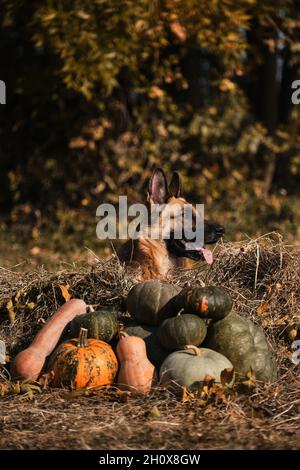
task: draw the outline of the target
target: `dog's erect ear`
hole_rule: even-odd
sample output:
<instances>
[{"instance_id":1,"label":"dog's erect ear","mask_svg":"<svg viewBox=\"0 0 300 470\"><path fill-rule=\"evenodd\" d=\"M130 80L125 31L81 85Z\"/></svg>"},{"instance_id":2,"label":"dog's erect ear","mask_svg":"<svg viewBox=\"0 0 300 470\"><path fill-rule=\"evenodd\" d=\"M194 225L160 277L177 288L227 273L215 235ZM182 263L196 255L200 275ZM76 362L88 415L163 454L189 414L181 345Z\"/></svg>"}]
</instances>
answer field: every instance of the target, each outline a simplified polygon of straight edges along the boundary
<instances>
[{"instance_id":1,"label":"dog's erect ear","mask_svg":"<svg viewBox=\"0 0 300 470\"><path fill-rule=\"evenodd\" d=\"M177 172L173 172L173 173L170 184L169 185L169 195L177 198L180 196L181 190L180 181L180 177L178 173Z\"/></svg>"},{"instance_id":2,"label":"dog's erect ear","mask_svg":"<svg viewBox=\"0 0 300 470\"><path fill-rule=\"evenodd\" d=\"M166 177L164 171L160 168L156 168L153 173L150 180L149 184L148 193L148 202L158 204L163 204L166 200L168 196L168 189Z\"/></svg>"}]
</instances>

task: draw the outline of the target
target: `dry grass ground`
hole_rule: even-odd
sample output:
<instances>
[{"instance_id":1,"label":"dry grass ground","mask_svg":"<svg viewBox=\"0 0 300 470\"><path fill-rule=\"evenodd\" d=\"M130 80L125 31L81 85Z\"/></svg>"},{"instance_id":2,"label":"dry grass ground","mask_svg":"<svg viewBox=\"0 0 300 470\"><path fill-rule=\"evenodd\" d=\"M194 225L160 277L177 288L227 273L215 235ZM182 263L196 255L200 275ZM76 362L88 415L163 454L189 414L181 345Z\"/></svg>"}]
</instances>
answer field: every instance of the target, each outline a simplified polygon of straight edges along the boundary
<instances>
[{"instance_id":1,"label":"dry grass ground","mask_svg":"<svg viewBox=\"0 0 300 470\"><path fill-rule=\"evenodd\" d=\"M218 393L214 390L176 396L164 390L155 389L147 400L114 390L70 392L62 390L50 390L45 383L41 385L41 393L33 393L25 387L17 394L5 394L10 386L8 373L2 368L0 383L2 390L0 424L0 449L247 449L298 449L300 440L300 425L299 366L291 362L292 349L291 342L300 334L296 327L300 320L300 249L286 246L275 233L259 239L217 246L215 257L216 261L211 268L199 266L189 271L180 271L170 276L169 281L183 287L188 284L212 284L224 286L233 296L235 310L263 327L273 347L278 363L278 380L272 385L258 385L254 388L244 386L243 390L236 388L229 394ZM40 269L26 273L0 268L0 338L6 340L10 358L28 344L39 327L64 300L60 286L66 286L71 295L83 298L88 303L96 306L111 304L121 305L134 280L133 274L125 271L115 258L108 262L98 262L91 265L72 266L55 273Z\"/></svg>"}]
</instances>

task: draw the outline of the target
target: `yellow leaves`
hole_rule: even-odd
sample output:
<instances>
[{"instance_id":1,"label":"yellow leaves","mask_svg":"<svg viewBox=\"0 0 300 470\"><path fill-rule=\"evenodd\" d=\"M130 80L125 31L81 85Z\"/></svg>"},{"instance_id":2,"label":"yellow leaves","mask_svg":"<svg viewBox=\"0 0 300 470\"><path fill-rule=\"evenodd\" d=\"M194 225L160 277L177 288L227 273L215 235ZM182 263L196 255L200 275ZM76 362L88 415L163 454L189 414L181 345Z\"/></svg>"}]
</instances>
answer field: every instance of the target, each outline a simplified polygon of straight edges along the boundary
<instances>
[{"instance_id":1,"label":"yellow leaves","mask_svg":"<svg viewBox=\"0 0 300 470\"><path fill-rule=\"evenodd\" d=\"M6 307L6 308L8 312L10 323L12 324L14 323L16 314L15 315L14 307L12 299L11 299L7 302Z\"/></svg>"},{"instance_id":2,"label":"yellow leaves","mask_svg":"<svg viewBox=\"0 0 300 470\"><path fill-rule=\"evenodd\" d=\"M92 193L96 195L100 194L104 191L106 186L105 182L101 181L99 181L96 185L94 189L93 188Z\"/></svg>"},{"instance_id":3,"label":"yellow leaves","mask_svg":"<svg viewBox=\"0 0 300 470\"><path fill-rule=\"evenodd\" d=\"M151 418L158 418L162 415L161 414L158 407L155 405L149 410L148 417Z\"/></svg>"},{"instance_id":4,"label":"yellow leaves","mask_svg":"<svg viewBox=\"0 0 300 470\"><path fill-rule=\"evenodd\" d=\"M3 382L5 383L0 383L0 396L3 397L8 395L12 395L20 393L20 385L19 383L15 384L13 384L9 382Z\"/></svg>"},{"instance_id":5,"label":"yellow leaves","mask_svg":"<svg viewBox=\"0 0 300 470\"><path fill-rule=\"evenodd\" d=\"M246 380L245 380L241 382L242 388L246 391L253 391L256 387L256 375L254 371L252 370L250 370L246 375Z\"/></svg>"},{"instance_id":6,"label":"yellow leaves","mask_svg":"<svg viewBox=\"0 0 300 470\"><path fill-rule=\"evenodd\" d=\"M24 394L24 396L29 398L33 398L33 395L37 393L42 393L40 386L32 384L26 383L20 383L19 381L15 383L8 381L3 382L5 383L0 383L0 395L1 397L13 395Z\"/></svg>"},{"instance_id":7,"label":"yellow leaves","mask_svg":"<svg viewBox=\"0 0 300 470\"><path fill-rule=\"evenodd\" d=\"M181 394L180 401L183 403L189 401L189 400L194 398L196 396L189 390L188 390L186 386L183 386L181 390Z\"/></svg>"},{"instance_id":8,"label":"yellow leaves","mask_svg":"<svg viewBox=\"0 0 300 470\"><path fill-rule=\"evenodd\" d=\"M46 23L50 22L56 18L57 14L55 11L49 11L42 16L42 21Z\"/></svg>"},{"instance_id":9,"label":"yellow leaves","mask_svg":"<svg viewBox=\"0 0 300 470\"><path fill-rule=\"evenodd\" d=\"M135 29L137 33L139 33L145 30L145 28L146 30L148 25L147 24L144 20L140 19L136 21L135 25Z\"/></svg>"},{"instance_id":10,"label":"yellow leaves","mask_svg":"<svg viewBox=\"0 0 300 470\"><path fill-rule=\"evenodd\" d=\"M23 383L20 387L20 393L25 395L26 398L32 399L34 395L35 394L39 393L40 395L42 392L40 386L32 384L27 383Z\"/></svg>"},{"instance_id":11,"label":"yellow leaves","mask_svg":"<svg viewBox=\"0 0 300 470\"><path fill-rule=\"evenodd\" d=\"M164 96L164 91L160 88L157 86L152 86L150 89L148 94L150 98L155 99L160 98Z\"/></svg>"},{"instance_id":12,"label":"yellow leaves","mask_svg":"<svg viewBox=\"0 0 300 470\"><path fill-rule=\"evenodd\" d=\"M211 400L218 402L223 402L230 393L233 393L231 388L227 387L230 383L231 385L234 378L234 370L231 368L226 368L221 373L221 383L216 383L214 377L207 375L204 378L202 386L197 387L193 387L192 390L188 389L185 385L181 388L180 401L183 403L187 402L191 400L197 400L197 403L202 406L206 406Z\"/></svg>"},{"instance_id":13,"label":"yellow leaves","mask_svg":"<svg viewBox=\"0 0 300 470\"><path fill-rule=\"evenodd\" d=\"M76 16L81 19L86 20L90 19L90 15L84 11L82 10L80 10L76 12Z\"/></svg>"},{"instance_id":14,"label":"yellow leaves","mask_svg":"<svg viewBox=\"0 0 300 470\"><path fill-rule=\"evenodd\" d=\"M157 131L160 136L161 137L165 138L168 137L168 131L162 122L160 123L159 123L157 127Z\"/></svg>"},{"instance_id":15,"label":"yellow leaves","mask_svg":"<svg viewBox=\"0 0 300 470\"><path fill-rule=\"evenodd\" d=\"M63 398L69 400L67 399L72 399L77 398L83 396L87 396L90 394L88 390L89 389L84 388L82 389L68 391L64 393L63 394Z\"/></svg>"},{"instance_id":16,"label":"yellow leaves","mask_svg":"<svg viewBox=\"0 0 300 470\"><path fill-rule=\"evenodd\" d=\"M72 296L69 292L68 290L70 286L67 284L68 285L64 285L60 284L58 287L60 288L62 295L66 302L68 302L72 297Z\"/></svg>"},{"instance_id":17,"label":"yellow leaves","mask_svg":"<svg viewBox=\"0 0 300 470\"><path fill-rule=\"evenodd\" d=\"M36 306L36 303L32 302L28 299L25 300L26 296L26 290L23 288L21 288L14 297L13 297L7 302L6 307L8 313L9 319L11 324L13 324L15 320L17 311L20 310L28 310L32 311Z\"/></svg>"},{"instance_id":18,"label":"yellow leaves","mask_svg":"<svg viewBox=\"0 0 300 470\"><path fill-rule=\"evenodd\" d=\"M185 28L177 21L175 21L170 24L170 28L174 35L182 42L184 42L185 41L187 37L187 33Z\"/></svg>"},{"instance_id":19,"label":"yellow leaves","mask_svg":"<svg viewBox=\"0 0 300 470\"><path fill-rule=\"evenodd\" d=\"M211 180L212 180L215 176L214 172L208 169L209 168L204 168L202 172L202 176L206 178L206 179L210 181Z\"/></svg>"},{"instance_id":20,"label":"yellow leaves","mask_svg":"<svg viewBox=\"0 0 300 470\"><path fill-rule=\"evenodd\" d=\"M75 390L65 391L62 395L64 399L71 399L78 398L84 396L96 396L106 400L119 401L123 403L127 403L132 397L132 392L124 390L124 391L119 389L112 385L107 386L93 387L86 387ZM48 380L51 382L51 379Z\"/></svg>"},{"instance_id":21,"label":"yellow leaves","mask_svg":"<svg viewBox=\"0 0 300 470\"><path fill-rule=\"evenodd\" d=\"M79 136L80 137L73 137L69 142L69 148L72 149L81 149L86 147L88 143L87 140L86 140Z\"/></svg>"},{"instance_id":22,"label":"yellow leaves","mask_svg":"<svg viewBox=\"0 0 300 470\"><path fill-rule=\"evenodd\" d=\"M235 90L236 88L236 84L229 79L225 78L223 79L222 79L219 86L220 90L225 92L227 91L231 92Z\"/></svg>"},{"instance_id":23,"label":"yellow leaves","mask_svg":"<svg viewBox=\"0 0 300 470\"><path fill-rule=\"evenodd\" d=\"M90 199L85 197L85 199L84 197L81 201L81 205L84 207L86 207L90 205L91 201Z\"/></svg>"}]
</instances>

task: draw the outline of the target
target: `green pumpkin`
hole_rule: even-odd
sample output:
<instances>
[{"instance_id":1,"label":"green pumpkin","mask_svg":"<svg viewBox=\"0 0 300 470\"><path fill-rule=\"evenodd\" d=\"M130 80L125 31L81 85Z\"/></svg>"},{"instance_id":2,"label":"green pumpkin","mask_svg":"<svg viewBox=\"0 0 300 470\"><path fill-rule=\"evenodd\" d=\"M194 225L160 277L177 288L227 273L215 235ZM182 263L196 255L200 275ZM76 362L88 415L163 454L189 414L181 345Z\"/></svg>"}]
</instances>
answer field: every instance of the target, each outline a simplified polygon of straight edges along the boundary
<instances>
[{"instance_id":1,"label":"green pumpkin","mask_svg":"<svg viewBox=\"0 0 300 470\"><path fill-rule=\"evenodd\" d=\"M176 317L166 319L158 328L158 338L161 345L165 348L171 351L178 349L182 349L187 345L192 345L199 346L205 338L207 332L207 328L204 320L195 315L189 314L183 314L179 313Z\"/></svg>"},{"instance_id":2,"label":"green pumpkin","mask_svg":"<svg viewBox=\"0 0 300 470\"><path fill-rule=\"evenodd\" d=\"M230 377L230 382L226 385L231 386L234 381L233 366L227 358L215 351L205 348L198 348L194 346L188 346L183 350L177 351L170 354L163 363L160 369L160 382L162 386L176 388L176 385L192 388L202 387L205 380L208 376L215 379L215 382L221 383L221 375L224 370L227 370L227 373L231 372Z\"/></svg>"},{"instance_id":3,"label":"green pumpkin","mask_svg":"<svg viewBox=\"0 0 300 470\"><path fill-rule=\"evenodd\" d=\"M202 318L209 318L215 321L219 320L228 315L232 307L232 298L224 288L213 286L208 287L188 287L182 290L173 300L173 310L179 311L183 309L185 313L189 313L197 315Z\"/></svg>"},{"instance_id":4,"label":"green pumpkin","mask_svg":"<svg viewBox=\"0 0 300 470\"><path fill-rule=\"evenodd\" d=\"M88 334L89 338L93 338L101 340L105 342L110 342L117 334L119 330L118 312L111 308L107 307L76 317L72 320L70 330L72 338L78 337L81 328L85 328L88 330Z\"/></svg>"},{"instance_id":5,"label":"green pumpkin","mask_svg":"<svg viewBox=\"0 0 300 470\"><path fill-rule=\"evenodd\" d=\"M124 330L128 335L132 336L136 336L142 338L145 342L146 346L147 356L149 360L155 367L159 368L166 357L167 357L168 353L160 344L157 337L157 327L153 326L145 325L139 325L135 322L131 321L125 328Z\"/></svg>"},{"instance_id":6,"label":"green pumpkin","mask_svg":"<svg viewBox=\"0 0 300 470\"><path fill-rule=\"evenodd\" d=\"M257 380L265 382L273 382L276 378L276 362L270 346L262 329L250 320L242 317L236 313L231 312L227 317L209 326L205 345L225 355L231 361L234 366L237 376L242 380L251 369L255 373Z\"/></svg>"},{"instance_id":7,"label":"green pumpkin","mask_svg":"<svg viewBox=\"0 0 300 470\"><path fill-rule=\"evenodd\" d=\"M175 286L155 280L150 280L135 285L130 291L127 297L127 305L128 311L135 320L139 323L156 326L160 324L164 319L174 315L170 301L180 291L179 287Z\"/></svg>"}]
</instances>

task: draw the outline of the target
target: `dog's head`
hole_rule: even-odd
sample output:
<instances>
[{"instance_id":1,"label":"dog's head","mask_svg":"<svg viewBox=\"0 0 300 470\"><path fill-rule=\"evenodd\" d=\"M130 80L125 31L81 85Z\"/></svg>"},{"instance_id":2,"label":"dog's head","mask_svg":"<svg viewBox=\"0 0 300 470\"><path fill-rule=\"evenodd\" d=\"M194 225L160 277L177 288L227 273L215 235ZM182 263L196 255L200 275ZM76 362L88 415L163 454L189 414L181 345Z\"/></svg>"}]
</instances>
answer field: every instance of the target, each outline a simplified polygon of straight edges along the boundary
<instances>
[{"instance_id":1,"label":"dog's head","mask_svg":"<svg viewBox=\"0 0 300 470\"><path fill-rule=\"evenodd\" d=\"M181 195L180 178L177 172L173 173L170 184L168 185L164 171L158 167L153 173L149 183L148 194L148 203L163 205L173 214L170 224L169 237L164 239L168 250L172 255L179 257L185 257L194 260L204 260L210 264L212 263L212 255L211 251L205 248L205 245L215 243L221 238L225 231L224 227L217 223L204 219L203 224L204 235L203 233L204 243L200 245L190 240L186 239L183 232L181 238L175 236L176 231L175 226L177 220L176 211L180 212L181 222L183 221L182 216L184 206L189 204ZM192 229L196 228L196 211L195 207L190 205L192 208Z\"/></svg>"}]
</instances>

